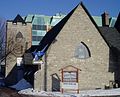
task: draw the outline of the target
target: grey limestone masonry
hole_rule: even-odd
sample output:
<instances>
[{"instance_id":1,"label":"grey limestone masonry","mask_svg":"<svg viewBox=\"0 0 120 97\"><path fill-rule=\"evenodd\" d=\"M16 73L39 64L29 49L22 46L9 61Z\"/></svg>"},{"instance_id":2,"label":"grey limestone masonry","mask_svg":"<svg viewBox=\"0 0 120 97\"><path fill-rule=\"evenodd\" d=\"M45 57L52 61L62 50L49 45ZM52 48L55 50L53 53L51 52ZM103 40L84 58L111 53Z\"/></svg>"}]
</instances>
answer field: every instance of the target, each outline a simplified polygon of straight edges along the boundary
<instances>
[{"instance_id":1,"label":"grey limestone masonry","mask_svg":"<svg viewBox=\"0 0 120 97\"><path fill-rule=\"evenodd\" d=\"M106 84L107 85L108 85L110 80L114 80L114 74L109 72L108 70L109 66L109 48L108 46L100 34L100 33L92 22L87 14L84 9L83 6L79 5L67 22L60 32L56 38L56 40L58 41L51 45L47 52L47 85L47 90L50 91L51 91L54 86L54 83L51 75L56 74L61 80L61 73L59 70L64 67L70 65L74 66L80 69L82 70L80 71L79 72L79 89L82 90L89 89L104 88ZM86 44L90 51L91 55L91 57L86 59L78 59L74 57L75 50L76 48L81 42L84 42ZM40 80L39 78L41 77L38 77L39 81Z\"/></svg>"},{"instance_id":2,"label":"grey limestone masonry","mask_svg":"<svg viewBox=\"0 0 120 97\"><path fill-rule=\"evenodd\" d=\"M16 67L17 57L21 57L24 54L25 50L30 48L31 46L31 39L32 35L31 30L31 23L27 23L26 25L21 23L22 22L17 22L17 24L13 24L13 23L8 21L7 24L7 41L6 54L9 53L7 57L6 58L6 68L5 72L6 78L6 82L9 84L11 84L17 80L17 72Z\"/></svg>"}]
</instances>

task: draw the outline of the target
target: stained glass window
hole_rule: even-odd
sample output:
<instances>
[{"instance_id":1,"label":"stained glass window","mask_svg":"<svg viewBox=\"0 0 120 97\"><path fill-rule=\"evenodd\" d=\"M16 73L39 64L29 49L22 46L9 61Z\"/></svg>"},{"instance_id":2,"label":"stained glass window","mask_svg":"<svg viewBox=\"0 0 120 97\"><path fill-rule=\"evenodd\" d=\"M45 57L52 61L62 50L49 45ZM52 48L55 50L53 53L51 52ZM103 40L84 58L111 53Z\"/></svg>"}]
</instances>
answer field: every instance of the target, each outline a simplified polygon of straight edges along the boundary
<instances>
[{"instance_id":1,"label":"stained glass window","mask_svg":"<svg viewBox=\"0 0 120 97\"><path fill-rule=\"evenodd\" d=\"M90 57L91 56L90 51L86 44L82 42L76 47L75 52L75 57L81 59L85 59Z\"/></svg>"}]
</instances>

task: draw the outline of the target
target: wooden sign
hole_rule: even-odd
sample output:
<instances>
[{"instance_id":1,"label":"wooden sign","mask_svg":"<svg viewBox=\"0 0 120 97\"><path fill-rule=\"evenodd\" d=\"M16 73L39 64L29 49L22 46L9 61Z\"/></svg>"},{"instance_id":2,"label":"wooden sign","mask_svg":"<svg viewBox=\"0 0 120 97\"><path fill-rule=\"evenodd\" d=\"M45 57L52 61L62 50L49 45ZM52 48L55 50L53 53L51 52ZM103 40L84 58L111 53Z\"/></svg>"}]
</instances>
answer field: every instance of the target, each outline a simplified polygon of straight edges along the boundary
<instances>
[{"instance_id":1,"label":"wooden sign","mask_svg":"<svg viewBox=\"0 0 120 97\"><path fill-rule=\"evenodd\" d=\"M61 69L62 73L61 71L62 75L61 73L62 77L61 84L61 88L62 94L64 90L73 90L77 91L78 94L79 92L78 79L78 71L79 69L73 66L69 65L70 66L66 66L66 67Z\"/></svg>"},{"instance_id":2,"label":"wooden sign","mask_svg":"<svg viewBox=\"0 0 120 97\"><path fill-rule=\"evenodd\" d=\"M77 73L78 72L74 71L69 72L71 71L67 71L63 72L63 77L62 88L67 89L78 89L77 75Z\"/></svg>"}]
</instances>

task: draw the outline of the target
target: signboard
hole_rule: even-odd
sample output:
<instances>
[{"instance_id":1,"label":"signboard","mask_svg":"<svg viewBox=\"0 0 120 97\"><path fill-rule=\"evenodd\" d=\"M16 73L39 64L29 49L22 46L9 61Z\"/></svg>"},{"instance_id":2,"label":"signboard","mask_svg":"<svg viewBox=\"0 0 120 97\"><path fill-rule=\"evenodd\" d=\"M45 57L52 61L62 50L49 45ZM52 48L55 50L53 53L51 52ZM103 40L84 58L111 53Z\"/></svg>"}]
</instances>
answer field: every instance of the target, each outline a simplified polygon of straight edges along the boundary
<instances>
[{"instance_id":1,"label":"signboard","mask_svg":"<svg viewBox=\"0 0 120 97\"><path fill-rule=\"evenodd\" d=\"M69 72L64 72L63 75L63 81L66 82L66 81L69 82L76 82L77 76L76 72L71 72L67 71Z\"/></svg>"},{"instance_id":2,"label":"signboard","mask_svg":"<svg viewBox=\"0 0 120 97\"><path fill-rule=\"evenodd\" d=\"M73 71L75 72L71 71L72 72L68 71L69 72L65 71L67 72L63 72L63 77L62 88L67 89L78 89L77 76L77 72Z\"/></svg>"},{"instance_id":3,"label":"signboard","mask_svg":"<svg viewBox=\"0 0 120 97\"><path fill-rule=\"evenodd\" d=\"M62 82L62 88L65 89L78 89L78 83L76 82Z\"/></svg>"},{"instance_id":4,"label":"signboard","mask_svg":"<svg viewBox=\"0 0 120 97\"><path fill-rule=\"evenodd\" d=\"M64 90L67 90L72 91L70 90L74 91L78 91L76 92L79 93L79 89L78 80L78 70L81 70L71 65L69 65L61 69L62 73L61 71L62 75L61 73L62 77L60 78L62 78L61 83L61 88L62 94Z\"/></svg>"}]
</instances>

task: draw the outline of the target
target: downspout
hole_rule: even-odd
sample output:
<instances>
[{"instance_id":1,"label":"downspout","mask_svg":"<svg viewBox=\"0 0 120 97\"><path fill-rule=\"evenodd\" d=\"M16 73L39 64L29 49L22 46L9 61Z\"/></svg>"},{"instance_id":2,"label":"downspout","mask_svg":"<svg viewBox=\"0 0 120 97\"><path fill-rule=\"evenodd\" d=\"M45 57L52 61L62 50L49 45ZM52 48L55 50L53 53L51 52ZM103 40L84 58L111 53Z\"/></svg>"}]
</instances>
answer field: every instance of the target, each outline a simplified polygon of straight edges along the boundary
<instances>
[{"instance_id":1,"label":"downspout","mask_svg":"<svg viewBox=\"0 0 120 97\"><path fill-rule=\"evenodd\" d=\"M44 71L44 90L47 91L47 53L46 51L44 58L45 58Z\"/></svg>"}]
</instances>

